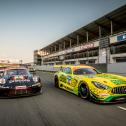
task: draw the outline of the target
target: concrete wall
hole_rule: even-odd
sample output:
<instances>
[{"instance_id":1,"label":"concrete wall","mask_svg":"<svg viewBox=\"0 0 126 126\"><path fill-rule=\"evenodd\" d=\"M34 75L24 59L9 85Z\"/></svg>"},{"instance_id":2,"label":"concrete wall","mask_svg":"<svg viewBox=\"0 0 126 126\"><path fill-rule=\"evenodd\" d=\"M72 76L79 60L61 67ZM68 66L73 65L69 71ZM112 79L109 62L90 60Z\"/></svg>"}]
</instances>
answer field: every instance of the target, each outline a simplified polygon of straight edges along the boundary
<instances>
[{"instance_id":1,"label":"concrete wall","mask_svg":"<svg viewBox=\"0 0 126 126\"><path fill-rule=\"evenodd\" d=\"M113 73L122 75L126 75L126 63L114 63L112 64L108 64L107 66L107 70L109 73Z\"/></svg>"},{"instance_id":2,"label":"concrete wall","mask_svg":"<svg viewBox=\"0 0 126 126\"><path fill-rule=\"evenodd\" d=\"M106 73L107 71L107 64L87 64L97 69L101 72L102 72Z\"/></svg>"},{"instance_id":3,"label":"concrete wall","mask_svg":"<svg viewBox=\"0 0 126 126\"><path fill-rule=\"evenodd\" d=\"M58 68L54 68L53 64L52 66L50 65L43 65L41 66L34 66L35 70L47 71L54 72L58 71L59 69Z\"/></svg>"},{"instance_id":4,"label":"concrete wall","mask_svg":"<svg viewBox=\"0 0 126 126\"><path fill-rule=\"evenodd\" d=\"M44 65L40 66L35 66L33 67L37 70L47 71L51 71L54 72L59 71L60 68L54 68L54 66L52 65ZM94 67L102 72L107 72L107 65L105 64L87 64Z\"/></svg>"}]
</instances>

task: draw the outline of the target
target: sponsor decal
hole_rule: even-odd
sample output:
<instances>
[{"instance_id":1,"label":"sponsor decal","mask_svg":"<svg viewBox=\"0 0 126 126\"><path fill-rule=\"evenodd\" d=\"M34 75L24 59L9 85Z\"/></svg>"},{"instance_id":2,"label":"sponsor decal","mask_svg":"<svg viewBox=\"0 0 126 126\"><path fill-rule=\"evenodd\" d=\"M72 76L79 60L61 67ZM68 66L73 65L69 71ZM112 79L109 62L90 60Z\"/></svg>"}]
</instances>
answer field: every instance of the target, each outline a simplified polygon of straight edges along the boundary
<instances>
[{"instance_id":1,"label":"sponsor decal","mask_svg":"<svg viewBox=\"0 0 126 126\"><path fill-rule=\"evenodd\" d=\"M103 74L101 75L96 75L99 77L107 79L111 79L111 82L118 85L121 84L126 84L126 81L122 79L119 77L112 75Z\"/></svg>"},{"instance_id":2,"label":"sponsor decal","mask_svg":"<svg viewBox=\"0 0 126 126\"><path fill-rule=\"evenodd\" d=\"M110 95L110 94L105 93L102 93L98 95L101 96L106 97Z\"/></svg>"},{"instance_id":3,"label":"sponsor decal","mask_svg":"<svg viewBox=\"0 0 126 126\"><path fill-rule=\"evenodd\" d=\"M84 45L83 45L79 48L82 50L87 50L85 49L93 48L94 47L94 43L89 43Z\"/></svg>"},{"instance_id":4,"label":"sponsor decal","mask_svg":"<svg viewBox=\"0 0 126 126\"><path fill-rule=\"evenodd\" d=\"M0 85L0 88L9 89L9 87L5 87Z\"/></svg>"},{"instance_id":5,"label":"sponsor decal","mask_svg":"<svg viewBox=\"0 0 126 126\"><path fill-rule=\"evenodd\" d=\"M30 82L30 80L10 80L9 83L20 82L24 82L25 83Z\"/></svg>"},{"instance_id":6,"label":"sponsor decal","mask_svg":"<svg viewBox=\"0 0 126 126\"><path fill-rule=\"evenodd\" d=\"M66 83L66 77L63 75L62 74L59 78L60 81Z\"/></svg>"},{"instance_id":7,"label":"sponsor decal","mask_svg":"<svg viewBox=\"0 0 126 126\"><path fill-rule=\"evenodd\" d=\"M108 79L121 79L118 77L113 75L107 74L101 74L100 76L100 74L96 76L101 77Z\"/></svg>"},{"instance_id":8,"label":"sponsor decal","mask_svg":"<svg viewBox=\"0 0 126 126\"><path fill-rule=\"evenodd\" d=\"M71 76L67 76L67 83L70 84L71 84L71 78L72 80Z\"/></svg>"},{"instance_id":9,"label":"sponsor decal","mask_svg":"<svg viewBox=\"0 0 126 126\"><path fill-rule=\"evenodd\" d=\"M22 76L14 76L14 80L23 80L25 78Z\"/></svg>"},{"instance_id":10,"label":"sponsor decal","mask_svg":"<svg viewBox=\"0 0 126 126\"><path fill-rule=\"evenodd\" d=\"M18 90L23 90L27 89L27 86L16 86L15 89Z\"/></svg>"},{"instance_id":11,"label":"sponsor decal","mask_svg":"<svg viewBox=\"0 0 126 126\"><path fill-rule=\"evenodd\" d=\"M126 81L120 79L118 80L111 80L111 82L118 85L119 84L126 84Z\"/></svg>"},{"instance_id":12,"label":"sponsor decal","mask_svg":"<svg viewBox=\"0 0 126 126\"><path fill-rule=\"evenodd\" d=\"M72 79L71 84L72 87L75 87L76 86L78 81L76 79Z\"/></svg>"}]
</instances>

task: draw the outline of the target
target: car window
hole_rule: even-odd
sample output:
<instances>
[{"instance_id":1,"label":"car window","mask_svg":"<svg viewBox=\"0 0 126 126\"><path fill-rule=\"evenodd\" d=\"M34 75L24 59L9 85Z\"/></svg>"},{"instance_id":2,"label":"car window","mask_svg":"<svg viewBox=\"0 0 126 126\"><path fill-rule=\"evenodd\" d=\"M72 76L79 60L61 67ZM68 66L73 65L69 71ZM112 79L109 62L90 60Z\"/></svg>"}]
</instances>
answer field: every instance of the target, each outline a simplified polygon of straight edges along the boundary
<instances>
[{"instance_id":1,"label":"car window","mask_svg":"<svg viewBox=\"0 0 126 126\"><path fill-rule=\"evenodd\" d=\"M79 68L75 70L74 70L73 74L78 75L93 74L98 74L98 73L95 69L89 68Z\"/></svg>"},{"instance_id":2,"label":"car window","mask_svg":"<svg viewBox=\"0 0 126 126\"><path fill-rule=\"evenodd\" d=\"M26 69L19 69L18 71L18 75L27 75L28 73Z\"/></svg>"},{"instance_id":3,"label":"car window","mask_svg":"<svg viewBox=\"0 0 126 126\"><path fill-rule=\"evenodd\" d=\"M7 75L28 75L28 73L26 69L12 69L7 71Z\"/></svg>"},{"instance_id":4,"label":"car window","mask_svg":"<svg viewBox=\"0 0 126 126\"><path fill-rule=\"evenodd\" d=\"M71 68L67 67L68 68L64 68L63 71L64 73L68 74L72 74L72 72Z\"/></svg>"}]
</instances>

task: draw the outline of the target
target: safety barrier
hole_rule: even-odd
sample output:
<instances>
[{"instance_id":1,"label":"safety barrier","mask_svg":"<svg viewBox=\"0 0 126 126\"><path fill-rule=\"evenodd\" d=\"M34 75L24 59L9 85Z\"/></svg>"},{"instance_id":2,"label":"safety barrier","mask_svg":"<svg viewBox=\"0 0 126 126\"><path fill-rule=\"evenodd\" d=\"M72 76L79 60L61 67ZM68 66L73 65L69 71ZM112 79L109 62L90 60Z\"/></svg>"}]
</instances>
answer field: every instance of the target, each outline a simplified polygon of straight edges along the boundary
<instances>
[{"instance_id":1,"label":"safety barrier","mask_svg":"<svg viewBox=\"0 0 126 126\"><path fill-rule=\"evenodd\" d=\"M105 72L111 73L118 74L126 76L126 63L115 63L111 64L87 64L94 67L102 72L107 73ZM61 66L62 65L57 66L59 65L54 66L56 65L43 65L41 66L34 66L35 70L47 71L52 72L56 72L60 70Z\"/></svg>"},{"instance_id":2,"label":"safety barrier","mask_svg":"<svg viewBox=\"0 0 126 126\"><path fill-rule=\"evenodd\" d=\"M34 66L34 69L40 71L46 71L51 72L55 72L59 71L59 68L55 68L52 64L52 66L48 65L43 65L41 66Z\"/></svg>"},{"instance_id":3,"label":"safety barrier","mask_svg":"<svg viewBox=\"0 0 126 126\"><path fill-rule=\"evenodd\" d=\"M126 63L114 63L112 64L108 64L107 67L107 72L112 73L123 75L125 75L126 77Z\"/></svg>"}]
</instances>

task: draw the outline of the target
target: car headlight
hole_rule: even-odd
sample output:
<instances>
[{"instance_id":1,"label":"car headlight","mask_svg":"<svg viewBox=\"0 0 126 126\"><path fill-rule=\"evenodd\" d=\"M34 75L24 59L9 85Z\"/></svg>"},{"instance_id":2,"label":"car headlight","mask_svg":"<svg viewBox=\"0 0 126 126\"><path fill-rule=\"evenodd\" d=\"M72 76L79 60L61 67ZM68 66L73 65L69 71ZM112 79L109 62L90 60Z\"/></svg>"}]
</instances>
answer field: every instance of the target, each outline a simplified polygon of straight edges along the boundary
<instances>
[{"instance_id":1,"label":"car headlight","mask_svg":"<svg viewBox=\"0 0 126 126\"><path fill-rule=\"evenodd\" d=\"M39 77L35 76L34 75L33 80L36 84L38 82L38 78Z\"/></svg>"},{"instance_id":2,"label":"car headlight","mask_svg":"<svg viewBox=\"0 0 126 126\"><path fill-rule=\"evenodd\" d=\"M109 87L101 83L94 81L91 82L96 86L96 87L100 89L107 90Z\"/></svg>"},{"instance_id":3,"label":"car headlight","mask_svg":"<svg viewBox=\"0 0 126 126\"><path fill-rule=\"evenodd\" d=\"M3 78L0 79L0 84L5 84L6 82L7 81Z\"/></svg>"}]
</instances>

